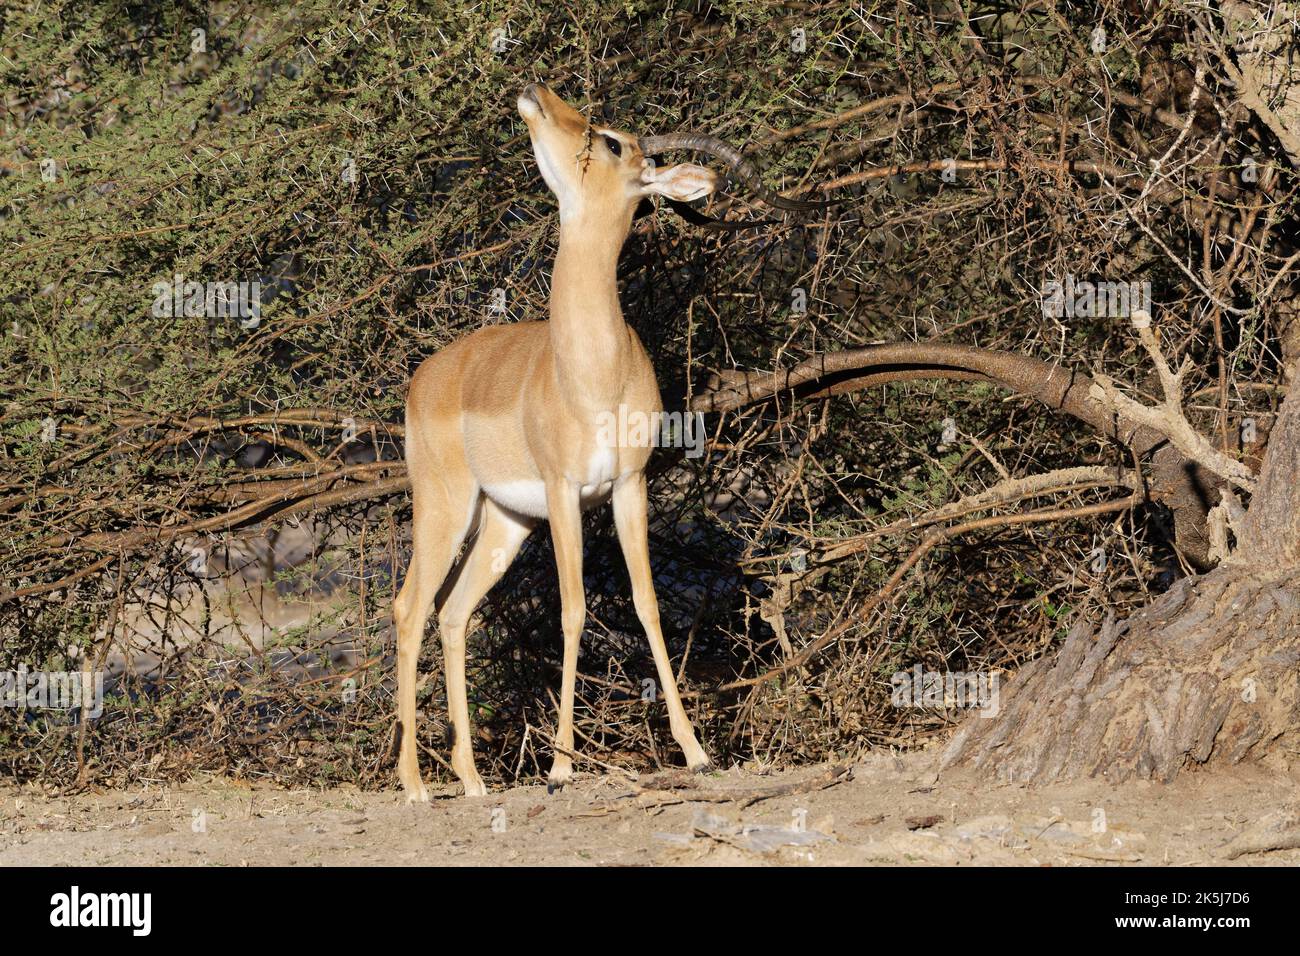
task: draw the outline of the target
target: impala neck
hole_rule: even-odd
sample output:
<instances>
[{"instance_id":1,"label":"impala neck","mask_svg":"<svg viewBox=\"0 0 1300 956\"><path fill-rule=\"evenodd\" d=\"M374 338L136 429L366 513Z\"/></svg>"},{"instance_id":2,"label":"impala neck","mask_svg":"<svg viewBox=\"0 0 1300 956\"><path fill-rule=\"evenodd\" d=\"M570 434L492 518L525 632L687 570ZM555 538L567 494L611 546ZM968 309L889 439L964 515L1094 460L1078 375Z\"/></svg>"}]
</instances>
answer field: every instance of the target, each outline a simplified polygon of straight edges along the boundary
<instances>
[{"instance_id":1,"label":"impala neck","mask_svg":"<svg viewBox=\"0 0 1300 956\"><path fill-rule=\"evenodd\" d=\"M630 345L618 298L616 272L618 256L630 224L631 210L619 223L585 221L580 217L562 221L553 275L550 302L550 333L561 394L580 406L609 408L622 394Z\"/></svg>"}]
</instances>

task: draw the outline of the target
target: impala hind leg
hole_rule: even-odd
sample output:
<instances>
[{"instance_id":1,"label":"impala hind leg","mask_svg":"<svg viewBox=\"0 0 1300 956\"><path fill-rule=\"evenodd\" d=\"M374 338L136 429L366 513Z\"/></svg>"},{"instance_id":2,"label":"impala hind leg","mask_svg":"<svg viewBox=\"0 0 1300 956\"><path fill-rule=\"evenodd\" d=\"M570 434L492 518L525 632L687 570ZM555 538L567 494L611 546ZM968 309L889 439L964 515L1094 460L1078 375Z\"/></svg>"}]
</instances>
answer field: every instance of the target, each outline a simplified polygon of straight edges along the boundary
<instances>
[{"instance_id":1,"label":"impala hind leg","mask_svg":"<svg viewBox=\"0 0 1300 956\"><path fill-rule=\"evenodd\" d=\"M559 578L562 606L563 654L562 681L554 760L548 779L548 791L553 792L568 783L572 775L574 700L576 692L576 670L582 632L585 621L585 594L582 570L582 534L579 489L562 482L547 485L547 507Z\"/></svg>"},{"instance_id":2,"label":"impala hind leg","mask_svg":"<svg viewBox=\"0 0 1300 956\"><path fill-rule=\"evenodd\" d=\"M438 613L439 630L442 641L449 713L453 729L452 767L464 786L466 796L483 796L487 792L474 763L465 674L466 634L469 621L477 605L509 567L534 526L534 522L506 511L489 499L484 499L478 532L456 569L450 590Z\"/></svg>"},{"instance_id":3,"label":"impala hind leg","mask_svg":"<svg viewBox=\"0 0 1300 956\"><path fill-rule=\"evenodd\" d=\"M461 546L477 507L477 489L468 481L434 480L412 468L413 500L413 552L404 583L393 605L393 615L397 636L398 712L397 732L400 742L397 770L409 802L427 801L429 797L419 771L417 750L416 703L417 665L425 627L436 596Z\"/></svg>"},{"instance_id":4,"label":"impala hind leg","mask_svg":"<svg viewBox=\"0 0 1300 956\"><path fill-rule=\"evenodd\" d=\"M635 609L647 636L667 707L672 735L684 753L689 769L696 771L706 771L712 763L698 742L692 725L683 707L661 629L659 612L649 557L647 517L647 494L644 474L637 473L616 484L613 494L613 506L617 533L631 581Z\"/></svg>"}]
</instances>

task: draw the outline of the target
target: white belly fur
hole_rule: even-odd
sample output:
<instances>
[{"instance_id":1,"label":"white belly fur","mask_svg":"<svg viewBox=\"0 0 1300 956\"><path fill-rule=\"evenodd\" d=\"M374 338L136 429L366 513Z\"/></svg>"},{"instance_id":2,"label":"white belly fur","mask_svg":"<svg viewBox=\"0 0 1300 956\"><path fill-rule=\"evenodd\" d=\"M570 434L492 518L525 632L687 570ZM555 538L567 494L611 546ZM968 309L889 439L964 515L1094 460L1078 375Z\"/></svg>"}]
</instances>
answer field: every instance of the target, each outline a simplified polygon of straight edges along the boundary
<instances>
[{"instance_id":1,"label":"white belly fur","mask_svg":"<svg viewBox=\"0 0 1300 956\"><path fill-rule=\"evenodd\" d=\"M483 485L483 492L496 503L519 514L539 518L548 518L545 484L539 480L520 480ZM583 509L602 503L612 490L613 480L581 485L580 502Z\"/></svg>"},{"instance_id":2,"label":"white belly fur","mask_svg":"<svg viewBox=\"0 0 1300 956\"><path fill-rule=\"evenodd\" d=\"M535 478L496 482L485 482L482 486L484 493L499 505L520 514L538 518L548 518L548 512L544 482ZM580 481L580 504L584 509L603 502L612 490L618 463L616 451L611 448L597 448L588 460L584 473L580 476L570 475L571 480Z\"/></svg>"},{"instance_id":3,"label":"white belly fur","mask_svg":"<svg viewBox=\"0 0 1300 956\"><path fill-rule=\"evenodd\" d=\"M498 504L512 511L528 516L542 518L547 517L547 507L544 482L537 480L517 480L483 485L483 490L486 495Z\"/></svg>"}]
</instances>

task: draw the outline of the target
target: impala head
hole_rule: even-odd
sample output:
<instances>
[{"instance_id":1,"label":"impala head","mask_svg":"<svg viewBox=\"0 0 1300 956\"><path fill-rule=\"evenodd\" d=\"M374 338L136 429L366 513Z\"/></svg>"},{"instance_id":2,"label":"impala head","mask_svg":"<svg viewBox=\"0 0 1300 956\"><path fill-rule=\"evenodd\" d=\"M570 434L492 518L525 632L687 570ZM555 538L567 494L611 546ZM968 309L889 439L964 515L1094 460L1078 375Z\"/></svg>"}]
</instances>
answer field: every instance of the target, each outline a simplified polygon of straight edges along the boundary
<instances>
[{"instance_id":1,"label":"impala head","mask_svg":"<svg viewBox=\"0 0 1300 956\"><path fill-rule=\"evenodd\" d=\"M602 216L627 223L641 198L655 194L679 201L692 201L713 192L720 178L708 168L686 163L658 168L649 161L636 136L594 124L541 84L532 83L523 90L516 103L530 133L534 154L546 183L558 198L562 220Z\"/></svg>"}]
</instances>

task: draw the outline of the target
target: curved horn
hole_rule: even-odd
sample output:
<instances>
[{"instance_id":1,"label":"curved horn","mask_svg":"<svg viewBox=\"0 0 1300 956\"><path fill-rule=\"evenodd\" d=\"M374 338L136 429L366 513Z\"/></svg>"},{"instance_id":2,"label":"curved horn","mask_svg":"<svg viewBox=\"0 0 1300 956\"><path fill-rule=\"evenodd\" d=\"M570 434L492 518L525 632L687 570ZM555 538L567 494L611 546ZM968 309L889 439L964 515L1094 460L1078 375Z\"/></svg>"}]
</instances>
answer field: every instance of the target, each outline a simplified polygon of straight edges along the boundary
<instances>
[{"instance_id":1,"label":"curved horn","mask_svg":"<svg viewBox=\"0 0 1300 956\"><path fill-rule=\"evenodd\" d=\"M737 232L748 228L775 224L778 220L766 219L735 221L714 218L698 212L687 203L669 199L668 204L674 211L684 219L692 224L716 231Z\"/></svg>"},{"instance_id":2,"label":"curved horn","mask_svg":"<svg viewBox=\"0 0 1300 956\"><path fill-rule=\"evenodd\" d=\"M841 200L811 201L787 199L776 194L763 185L756 169L739 151L724 141L712 135L692 132L681 132L641 137L637 141L644 155L651 156L673 149L683 149L700 151L723 160L743 183L754 192L757 198L771 207L791 211L809 211L826 208L836 204Z\"/></svg>"}]
</instances>

